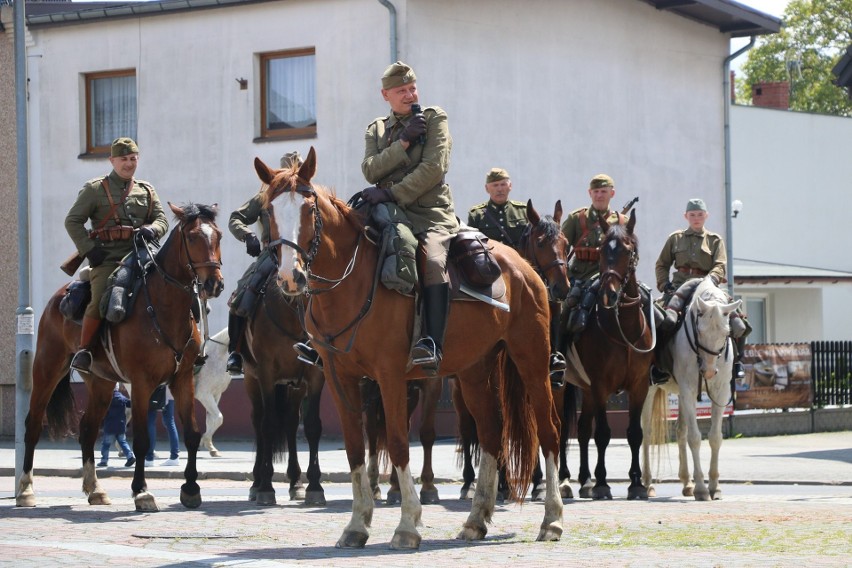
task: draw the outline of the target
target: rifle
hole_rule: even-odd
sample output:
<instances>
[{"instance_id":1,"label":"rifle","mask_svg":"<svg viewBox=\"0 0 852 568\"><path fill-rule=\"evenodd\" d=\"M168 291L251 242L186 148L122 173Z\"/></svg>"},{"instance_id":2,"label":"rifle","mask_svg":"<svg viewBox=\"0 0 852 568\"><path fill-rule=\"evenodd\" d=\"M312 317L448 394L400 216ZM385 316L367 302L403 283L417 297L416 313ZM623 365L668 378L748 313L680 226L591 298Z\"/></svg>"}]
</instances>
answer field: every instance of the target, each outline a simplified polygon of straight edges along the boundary
<instances>
[{"instance_id":1,"label":"rifle","mask_svg":"<svg viewBox=\"0 0 852 568\"><path fill-rule=\"evenodd\" d=\"M60 266L61 270L70 276L74 275L82 263L84 259L78 252L75 252L64 261Z\"/></svg>"},{"instance_id":2,"label":"rifle","mask_svg":"<svg viewBox=\"0 0 852 568\"><path fill-rule=\"evenodd\" d=\"M638 196L635 197L623 206L621 213L622 215L626 215L633 207L639 200Z\"/></svg>"}]
</instances>

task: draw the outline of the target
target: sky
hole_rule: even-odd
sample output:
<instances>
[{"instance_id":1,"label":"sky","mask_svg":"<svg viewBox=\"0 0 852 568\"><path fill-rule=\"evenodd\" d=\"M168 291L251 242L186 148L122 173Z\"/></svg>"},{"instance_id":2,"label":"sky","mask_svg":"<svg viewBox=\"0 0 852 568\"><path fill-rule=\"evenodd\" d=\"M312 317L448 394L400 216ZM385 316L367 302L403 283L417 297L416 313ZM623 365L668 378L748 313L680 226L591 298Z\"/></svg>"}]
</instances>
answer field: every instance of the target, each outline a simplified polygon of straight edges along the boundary
<instances>
[{"instance_id":1,"label":"sky","mask_svg":"<svg viewBox=\"0 0 852 568\"><path fill-rule=\"evenodd\" d=\"M789 0L735 0L744 5L750 7L769 15L782 18ZM749 38L733 38L730 42L731 48L729 53L733 53L748 44ZM747 57L747 52L734 59L731 63L731 69L739 76L741 75L740 71L740 67L745 61Z\"/></svg>"}]
</instances>

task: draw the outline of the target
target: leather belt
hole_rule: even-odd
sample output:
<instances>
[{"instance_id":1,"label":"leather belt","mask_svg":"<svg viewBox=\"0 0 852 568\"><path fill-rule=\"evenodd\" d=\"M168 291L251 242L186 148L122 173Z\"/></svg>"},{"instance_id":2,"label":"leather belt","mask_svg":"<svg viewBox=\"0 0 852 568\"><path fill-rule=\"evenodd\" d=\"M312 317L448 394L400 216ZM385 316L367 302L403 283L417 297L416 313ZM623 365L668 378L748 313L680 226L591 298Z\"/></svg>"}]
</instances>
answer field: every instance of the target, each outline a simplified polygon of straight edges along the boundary
<instances>
[{"instance_id":1,"label":"leather belt","mask_svg":"<svg viewBox=\"0 0 852 568\"><path fill-rule=\"evenodd\" d=\"M685 274L692 275L705 276L710 272L696 268L682 267L678 267L677 271Z\"/></svg>"}]
</instances>

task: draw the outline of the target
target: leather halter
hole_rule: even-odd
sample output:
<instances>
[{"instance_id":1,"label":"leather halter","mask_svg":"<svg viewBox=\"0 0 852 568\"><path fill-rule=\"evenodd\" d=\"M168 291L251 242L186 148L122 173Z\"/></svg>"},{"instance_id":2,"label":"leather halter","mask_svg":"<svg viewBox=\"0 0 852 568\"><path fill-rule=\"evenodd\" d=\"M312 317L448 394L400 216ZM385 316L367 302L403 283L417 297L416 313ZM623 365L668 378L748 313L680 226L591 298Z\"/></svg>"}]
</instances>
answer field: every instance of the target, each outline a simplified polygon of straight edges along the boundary
<instances>
[{"instance_id":1,"label":"leather halter","mask_svg":"<svg viewBox=\"0 0 852 568\"><path fill-rule=\"evenodd\" d=\"M535 253L535 244L532 238L532 224L527 224L521 236L518 246L518 251L530 262L545 284L549 286L549 281L546 275L555 268L558 268L567 264L566 260L557 258L545 266L541 266ZM539 222L546 222L546 218Z\"/></svg>"}]
</instances>

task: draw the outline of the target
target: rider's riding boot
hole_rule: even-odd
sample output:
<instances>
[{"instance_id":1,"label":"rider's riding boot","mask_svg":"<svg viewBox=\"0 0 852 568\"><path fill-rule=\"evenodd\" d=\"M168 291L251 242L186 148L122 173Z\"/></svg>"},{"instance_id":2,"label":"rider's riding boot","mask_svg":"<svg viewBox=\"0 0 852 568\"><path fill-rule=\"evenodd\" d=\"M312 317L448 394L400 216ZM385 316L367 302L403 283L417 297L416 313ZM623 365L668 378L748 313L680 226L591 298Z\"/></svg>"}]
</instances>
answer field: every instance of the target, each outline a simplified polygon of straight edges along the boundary
<instances>
[{"instance_id":1,"label":"rider's riding boot","mask_svg":"<svg viewBox=\"0 0 852 568\"><path fill-rule=\"evenodd\" d=\"M564 375L567 365L565 358L559 351L555 351L550 354L549 369L549 374L552 387L559 388L564 385Z\"/></svg>"},{"instance_id":2,"label":"rider's riding boot","mask_svg":"<svg viewBox=\"0 0 852 568\"><path fill-rule=\"evenodd\" d=\"M655 385L660 385L664 384L668 382L670 378L670 374L663 370L658 368L655 364L652 364L650 368L650 383L653 387Z\"/></svg>"},{"instance_id":3,"label":"rider's riding boot","mask_svg":"<svg viewBox=\"0 0 852 568\"><path fill-rule=\"evenodd\" d=\"M243 373L243 359L240 350L246 327L246 318L230 313L228 324L229 339L228 348L229 353L226 365L226 371L233 375L239 375Z\"/></svg>"},{"instance_id":4,"label":"rider's riding boot","mask_svg":"<svg viewBox=\"0 0 852 568\"><path fill-rule=\"evenodd\" d=\"M409 362L413 365L419 365L430 376L437 376L438 369L442 358L442 346L448 317L449 305L449 283L442 283L423 287L423 297L424 333L411 350Z\"/></svg>"},{"instance_id":5,"label":"rider's riding boot","mask_svg":"<svg viewBox=\"0 0 852 568\"><path fill-rule=\"evenodd\" d=\"M293 345L294 350L296 351L298 360L308 364L316 366L321 369L323 368L323 363L319 354L310 344L310 340L303 342L298 342Z\"/></svg>"},{"instance_id":6,"label":"rider's riding boot","mask_svg":"<svg viewBox=\"0 0 852 568\"><path fill-rule=\"evenodd\" d=\"M71 362L71 368L79 372L89 373L92 362L92 356L90 350L101 324L101 319L88 316L84 316L82 323L81 337L80 342L80 348L75 354Z\"/></svg>"},{"instance_id":7,"label":"rider's riding boot","mask_svg":"<svg viewBox=\"0 0 852 568\"><path fill-rule=\"evenodd\" d=\"M732 377L736 380L741 380L745 378L744 367L742 363L742 355L744 350L745 340L745 336L733 339L734 351L734 359L732 371Z\"/></svg>"}]
</instances>

